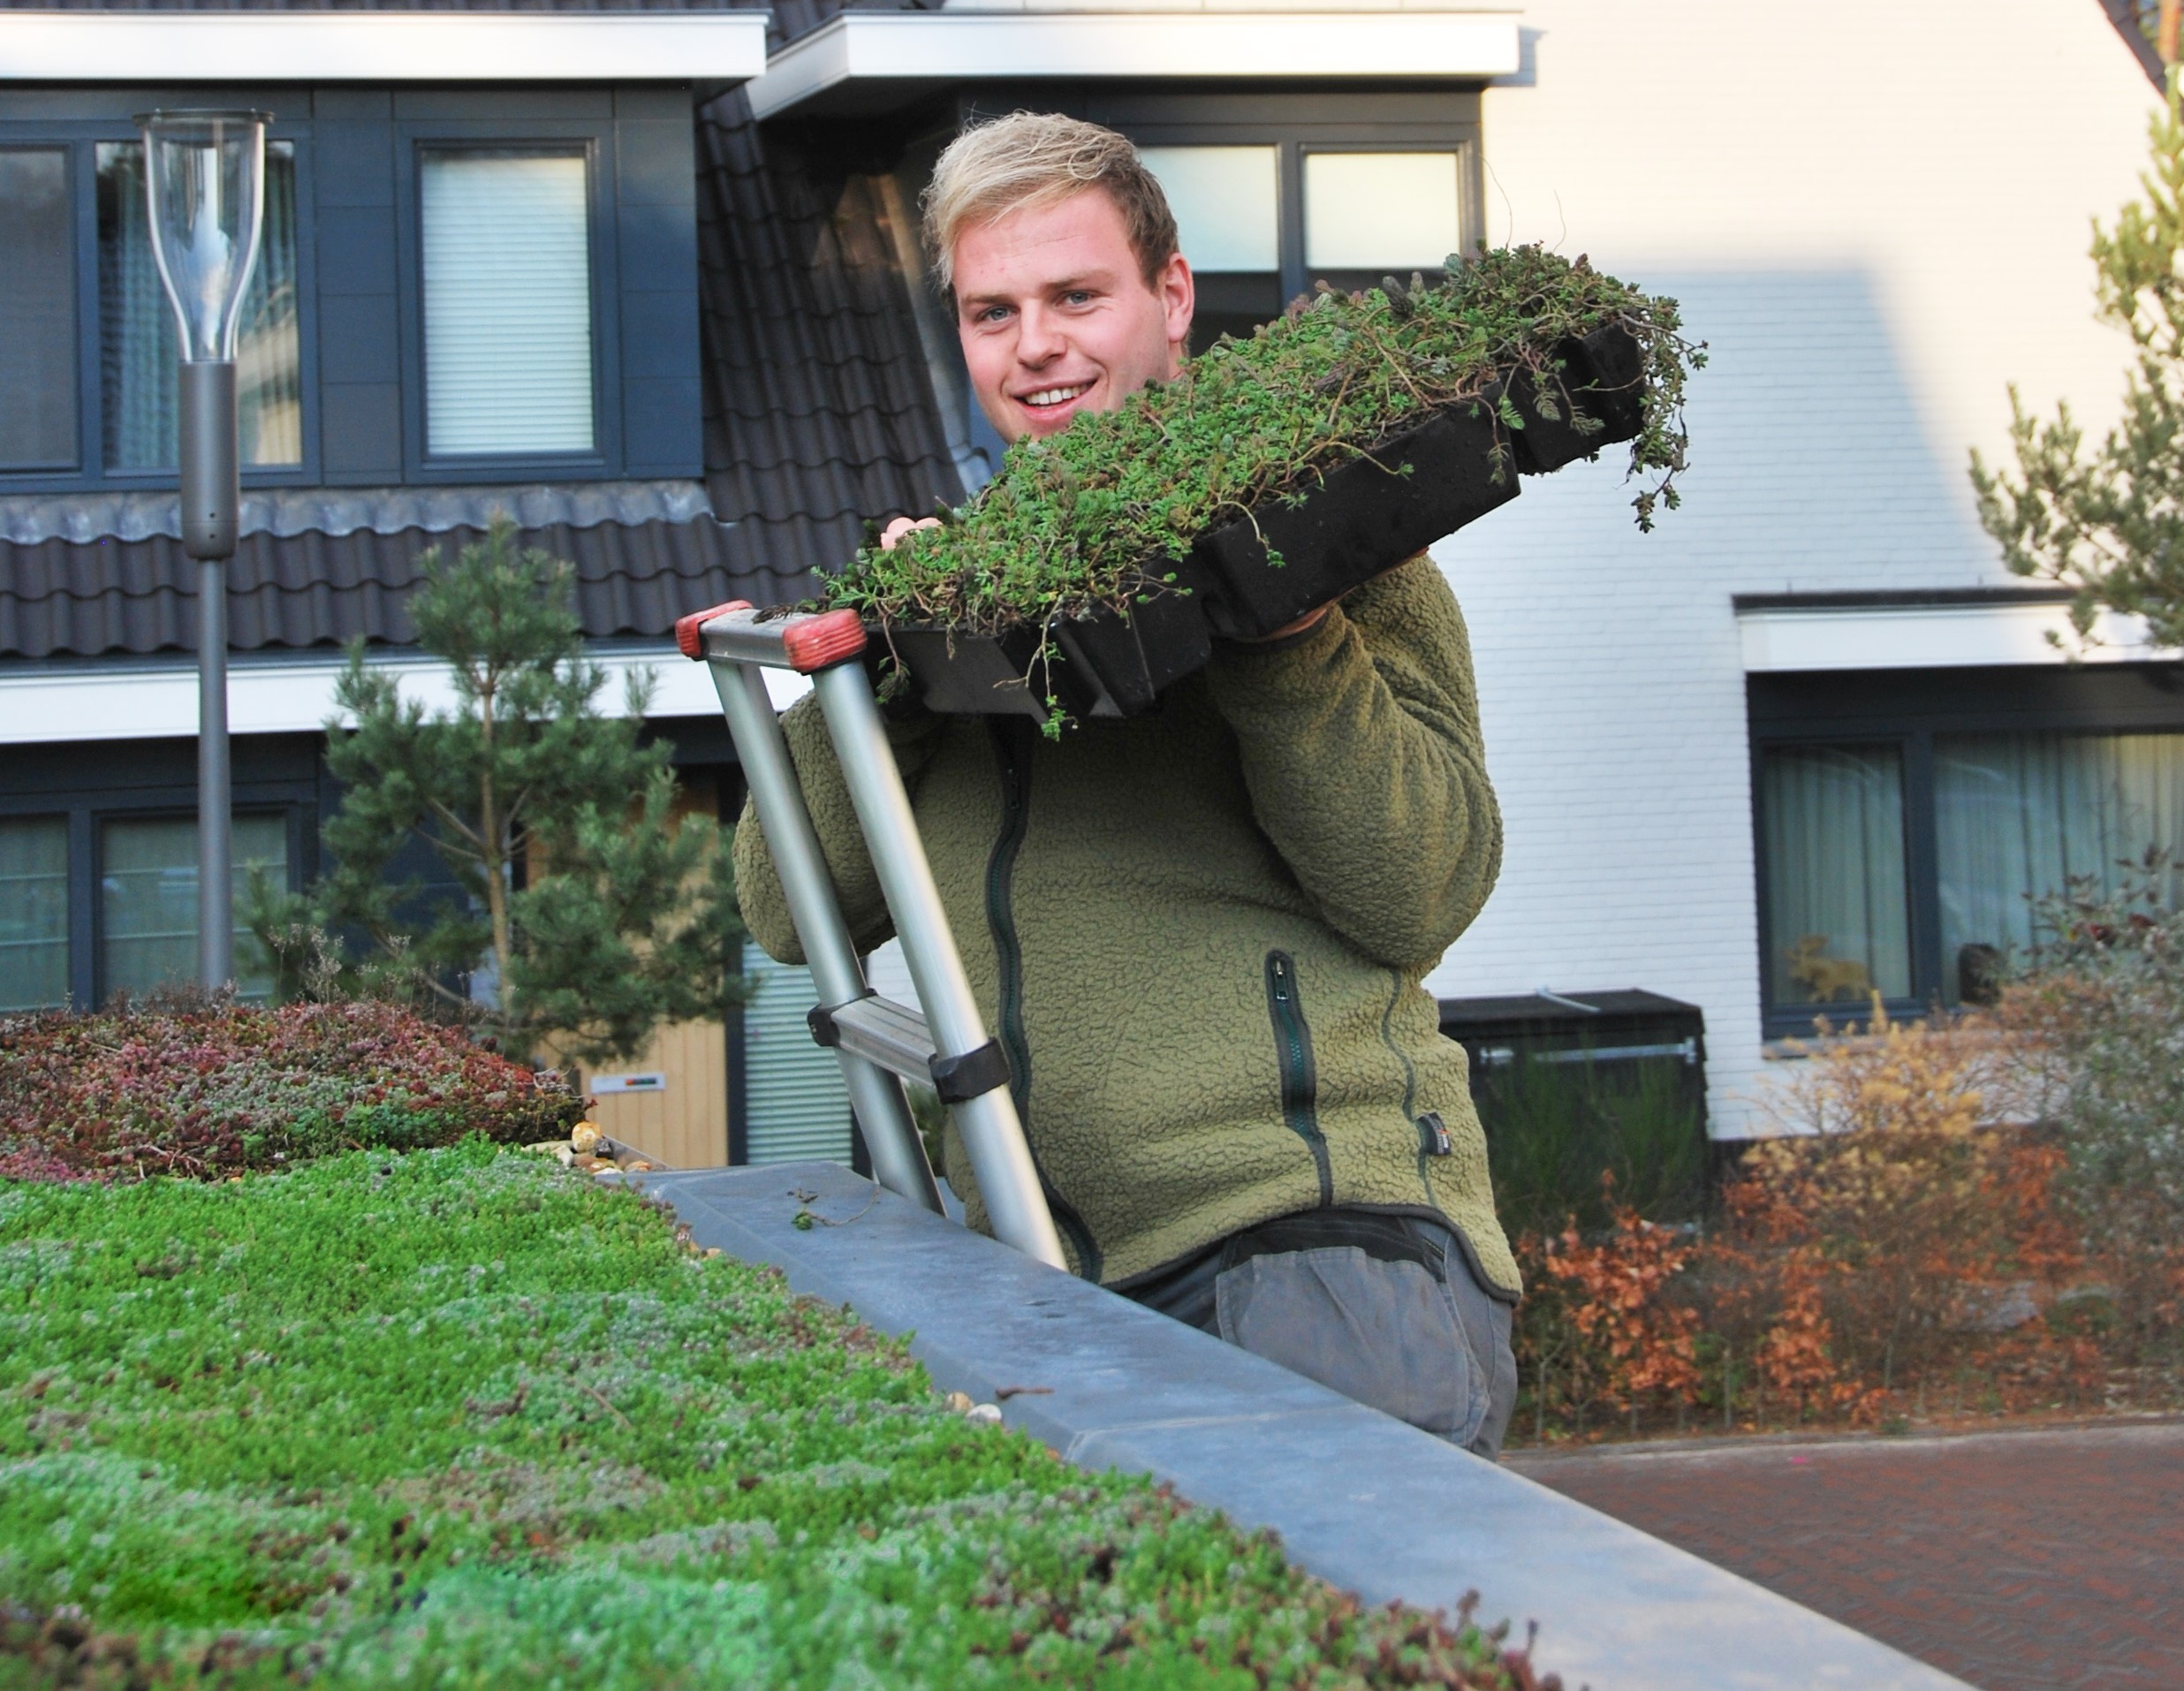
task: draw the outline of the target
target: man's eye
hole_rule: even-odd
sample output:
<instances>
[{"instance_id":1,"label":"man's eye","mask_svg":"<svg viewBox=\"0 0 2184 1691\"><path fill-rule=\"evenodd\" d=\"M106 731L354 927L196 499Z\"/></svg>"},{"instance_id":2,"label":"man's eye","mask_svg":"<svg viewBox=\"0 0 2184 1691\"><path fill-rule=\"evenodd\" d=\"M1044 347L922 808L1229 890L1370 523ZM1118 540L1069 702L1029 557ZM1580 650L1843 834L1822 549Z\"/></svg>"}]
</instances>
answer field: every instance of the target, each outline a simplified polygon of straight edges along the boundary
<instances>
[{"instance_id":1,"label":"man's eye","mask_svg":"<svg viewBox=\"0 0 2184 1691\"><path fill-rule=\"evenodd\" d=\"M1070 290L1064 297L1066 303L1079 305L1089 303L1095 297L1090 290Z\"/></svg>"}]
</instances>

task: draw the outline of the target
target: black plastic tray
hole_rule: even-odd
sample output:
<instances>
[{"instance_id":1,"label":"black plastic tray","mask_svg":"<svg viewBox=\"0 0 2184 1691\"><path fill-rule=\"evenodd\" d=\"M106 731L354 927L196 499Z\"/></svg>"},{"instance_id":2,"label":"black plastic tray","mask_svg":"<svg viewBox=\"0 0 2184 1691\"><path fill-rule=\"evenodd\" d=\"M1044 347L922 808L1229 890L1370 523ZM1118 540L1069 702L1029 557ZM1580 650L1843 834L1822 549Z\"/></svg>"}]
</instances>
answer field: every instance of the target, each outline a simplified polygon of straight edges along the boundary
<instances>
[{"instance_id":1,"label":"black plastic tray","mask_svg":"<svg viewBox=\"0 0 2184 1691\"><path fill-rule=\"evenodd\" d=\"M1501 426L1490 404L1483 400L1445 411L1364 457L1333 468L1294 505L1276 500L1200 539L1179 569L1215 634L1233 639L1263 639L1514 497L1520 489L1516 466L1507 459L1508 431ZM1270 562L1269 548L1280 555L1280 565Z\"/></svg>"},{"instance_id":2,"label":"black plastic tray","mask_svg":"<svg viewBox=\"0 0 2184 1691\"><path fill-rule=\"evenodd\" d=\"M1641 427L1644 389L1642 354L1636 340L1624 328L1610 325L1580 339L1566 340L1556 351L1564 366L1557 394L1552 378L1549 391L1557 399L1558 418L1551 420L1538 414L1536 383L1528 374L1519 375L1508 386L1509 398L1526 425L1511 436L1521 473L1548 474L1609 445L1630 440ZM1604 426L1581 435L1568 420L1572 402L1582 413Z\"/></svg>"},{"instance_id":3,"label":"black plastic tray","mask_svg":"<svg viewBox=\"0 0 2184 1691\"><path fill-rule=\"evenodd\" d=\"M1057 618L1051 625L1053 640L1042 657L1037 634L1027 626L987 635L928 626L896 625L873 633L874 647L892 649L914 682L926 708L944 715L1024 715L1043 723L1049 713L1049 694L1074 717L1127 717L1151 709L1163 688L1204 666L1211 653L1206 621L1190 597L1156 586L1131 605L1127 615L1103 607L1081 618Z\"/></svg>"}]
</instances>

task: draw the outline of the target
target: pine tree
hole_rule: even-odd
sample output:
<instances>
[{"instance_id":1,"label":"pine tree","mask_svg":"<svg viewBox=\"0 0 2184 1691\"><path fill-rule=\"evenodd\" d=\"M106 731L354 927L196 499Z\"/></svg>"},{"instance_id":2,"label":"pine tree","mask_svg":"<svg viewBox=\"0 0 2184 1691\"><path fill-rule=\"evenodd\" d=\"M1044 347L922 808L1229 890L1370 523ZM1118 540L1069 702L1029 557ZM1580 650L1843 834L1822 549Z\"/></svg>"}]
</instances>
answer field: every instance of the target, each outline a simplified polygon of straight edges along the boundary
<instances>
[{"instance_id":1,"label":"pine tree","mask_svg":"<svg viewBox=\"0 0 2184 1691\"><path fill-rule=\"evenodd\" d=\"M396 980L512 1054L530 1057L549 1043L561 1058L590 1062L631 1056L662 1022L717 1017L742 996L732 962L744 933L735 912L726 841L711 817L672 815L676 785L665 745L641 738L651 678L632 676L622 717L603 717L595 702L605 676L583 653L571 566L542 551L518 548L512 524L499 520L451 565L427 553L410 607L422 650L451 668L457 707L430 714L355 643L336 694L350 728L330 723L326 759L345 792L323 834L332 867L307 896L286 903L260 898L254 923L292 982L303 973L372 990ZM422 846L438 875L404 874ZM327 933L342 937L329 967Z\"/></svg>"},{"instance_id":2,"label":"pine tree","mask_svg":"<svg viewBox=\"0 0 2184 1691\"><path fill-rule=\"evenodd\" d=\"M2144 618L2156 644L2184 647L2184 122L2177 66L2169 67L2167 107L2149 124L2152 158L2141 177L2143 198L2125 206L2110 229L2096 224L2092 247L2100 315L2128 334L2135 352L2119 423L2090 451L2066 404L2044 423L2029 415L2012 386L2014 468L1991 472L1975 451L1971 471L1982 521L2013 571L2074 587L2071 622L2083 638L2103 608Z\"/></svg>"}]
</instances>

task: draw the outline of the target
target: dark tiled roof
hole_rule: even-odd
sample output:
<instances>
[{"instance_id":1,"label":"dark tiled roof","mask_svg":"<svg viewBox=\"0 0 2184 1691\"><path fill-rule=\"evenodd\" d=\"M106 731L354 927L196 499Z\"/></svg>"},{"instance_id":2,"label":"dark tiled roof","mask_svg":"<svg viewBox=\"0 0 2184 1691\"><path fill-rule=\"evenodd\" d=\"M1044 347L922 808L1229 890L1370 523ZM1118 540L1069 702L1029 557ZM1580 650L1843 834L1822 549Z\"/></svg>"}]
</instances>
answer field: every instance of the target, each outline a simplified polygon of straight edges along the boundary
<instances>
[{"instance_id":1,"label":"dark tiled roof","mask_svg":"<svg viewBox=\"0 0 2184 1691\"><path fill-rule=\"evenodd\" d=\"M933 398L906 287L870 179L832 168L802 142L752 124L743 94L720 96L702 113L698 133L701 274L705 360L707 482L717 515L738 524L728 538L733 569L758 575L772 597L789 596L809 568L844 561L869 517L925 510L961 492Z\"/></svg>"},{"instance_id":2,"label":"dark tiled roof","mask_svg":"<svg viewBox=\"0 0 2184 1691\"><path fill-rule=\"evenodd\" d=\"M578 564L584 626L594 636L667 634L678 615L733 597L776 603L807 591L811 567L846 559L867 520L961 497L930 391L904 279L871 183L812 151L815 142L760 131L740 91L717 96L698 115L697 156L706 481L717 520L558 526L526 531L525 538ZM0 656L140 654L192 646L195 567L174 541L156 537L132 542L0 544ZM353 637L406 643L413 635L402 607L419 552L433 543L459 546L468 531L246 536L231 567L231 642L239 649L320 645Z\"/></svg>"},{"instance_id":3,"label":"dark tiled roof","mask_svg":"<svg viewBox=\"0 0 2184 1691\"><path fill-rule=\"evenodd\" d=\"M0 586L0 651L24 656L157 652L193 648L198 565L172 538L82 544L57 541L5 548L5 580ZM228 567L231 645L243 650L320 646L354 637L403 645L415 639L405 606L422 554L436 545L452 552L480 536L476 529L359 531L345 535L246 536ZM578 609L587 633L597 636L663 634L679 616L736 595L742 585L730 579L717 524L703 522L546 527L525 532L524 540L576 564Z\"/></svg>"}]
</instances>

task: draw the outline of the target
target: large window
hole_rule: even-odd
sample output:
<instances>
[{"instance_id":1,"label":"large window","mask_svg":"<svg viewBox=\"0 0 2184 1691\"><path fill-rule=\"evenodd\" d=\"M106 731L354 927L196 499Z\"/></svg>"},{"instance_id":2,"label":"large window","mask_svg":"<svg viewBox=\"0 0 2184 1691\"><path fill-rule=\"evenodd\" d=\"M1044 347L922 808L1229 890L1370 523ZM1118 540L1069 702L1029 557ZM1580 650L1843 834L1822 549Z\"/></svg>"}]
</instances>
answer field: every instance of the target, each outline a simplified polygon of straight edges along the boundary
<instances>
[{"instance_id":1,"label":"large window","mask_svg":"<svg viewBox=\"0 0 2184 1691\"><path fill-rule=\"evenodd\" d=\"M177 463L177 330L151 249L142 144L102 142L96 148L100 319L99 365L105 465L118 470L168 470ZM293 143L267 143L263 230L258 259L245 295L237 359L238 422L242 465L268 467L301 465L304 457L298 280L297 186Z\"/></svg>"},{"instance_id":2,"label":"large window","mask_svg":"<svg viewBox=\"0 0 2184 1691\"><path fill-rule=\"evenodd\" d=\"M1861 1019L1876 991L1897 1012L1985 1000L1998 975L2036 944L2036 904L2078 883L2113 891L2150 852L2184 855L2184 711L2150 676L2059 671L2029 676L1756 677L1753 690L1763 996L1771 1035L1809 1033L1814 1018Z\"/></svg>"},{"instance_id":3,"label":"large window","mask_svg":"<svg viewBox=\"0 0 2184 1691\"><path fill-rule=\"evenodd\" d=\"M68 825L64 816L0 820L0 1012L61 1005L69 998L70 959L68 924Z\"/></svg>"},{"instance_id":4,"label":"large window","mask_svg":"<svg viewBox=\"0 0 2184 1691\"><path fill-rule=\"evenodd\" d=\"M421 157L419 196L422 270L427 451L432 457L590 453L595 448L590 221L587 158L580 153L426 149Z\"/></svg>"},{"instance_id":5,"label":"large window","mask_svg":"<svg viewBox=\"0 0 2184 1691\"><path fill-rule=\"evenodd\" d=\"M102 997L122 990L138 995L196 978L199 870L195 818L130 819L109 819L101 831L100 977ZM248 1000L269 997L273 984L263 949L240 920L254 875L262 875L277 889L287 886L287 822L282 815L235 817L232 843L234 903L238 914L234 953L239 994Z\"/></svg>"}]
</instances>

